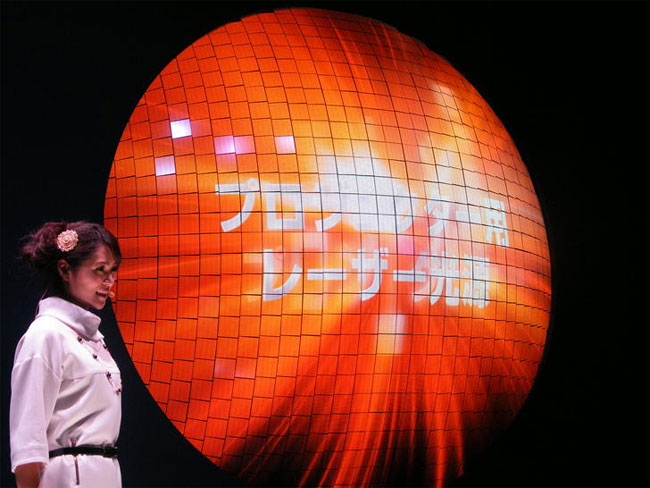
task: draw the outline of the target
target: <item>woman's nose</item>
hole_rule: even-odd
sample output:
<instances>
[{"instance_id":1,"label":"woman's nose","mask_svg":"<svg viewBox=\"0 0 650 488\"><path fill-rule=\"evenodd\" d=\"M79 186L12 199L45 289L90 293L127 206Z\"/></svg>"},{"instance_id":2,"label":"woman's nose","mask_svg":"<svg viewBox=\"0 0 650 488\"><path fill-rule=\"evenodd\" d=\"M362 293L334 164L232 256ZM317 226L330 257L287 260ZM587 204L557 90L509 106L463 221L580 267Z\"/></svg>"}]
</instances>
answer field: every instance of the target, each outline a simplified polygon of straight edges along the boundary
<instances>
[{"instance_id":1,"label":"woman's nose","mask_svg":"<svg viewBox=\"0 0 650 488\"><path fill-rule=\"evenodd\" d=\"M109 283L111 287L113 285L115 280L114 273L115 272L111 272L105 277L104 282Z\"/></svg>"}]
</instances>

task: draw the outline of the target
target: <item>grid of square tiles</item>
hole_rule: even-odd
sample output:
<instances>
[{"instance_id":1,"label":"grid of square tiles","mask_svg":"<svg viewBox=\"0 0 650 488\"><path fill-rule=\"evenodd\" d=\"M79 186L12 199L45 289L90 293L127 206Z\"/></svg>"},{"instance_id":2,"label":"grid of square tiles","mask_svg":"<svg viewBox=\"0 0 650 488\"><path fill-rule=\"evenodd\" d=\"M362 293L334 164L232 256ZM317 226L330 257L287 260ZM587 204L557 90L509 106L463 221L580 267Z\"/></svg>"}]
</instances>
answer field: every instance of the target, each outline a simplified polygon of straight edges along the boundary
<instances>
[{"instance_id":1,"label":"grid of square tiles","mask_svg":"<svg viewBox=\"0 0 650 488\"><path fill-rule=\"evenodd\" d=\"M202 452L226 469L240 473L252 455L266 458L262 471L276 471L284 453L302 453L294 471L353 485L369 470L378 469L377 448L369 441L368 426L380 426L393 413L389 405L420 405L420 414L446 426L427 448L450 450L457 441L457 430L471 418L479 437L489 430L482 413L500 411L515 413L530 388L545 339L550 298L548 250L543 222L530 180L509 136L481 98L450 66L416 42L383 25L364 19L312 10L292 10L253 16L213 31L180 54L152 84L134 112L117 151L106 198L106 225L118 234L125 258L120 273L116 311L122 332L136 366L153 395L175 424ZM495 266L500 267L498 293L487 313L449 308L408 312L412 335L406 337L409 355L377 356L375 332L381 317L398 312L395 300L383 293L377 309L351 308L340 292L310 298L320 302L322 313L305 314L305 295L298 293L265 305L260 294L241 292L259 288L260 270L242 260L242 251L259 252L275 243L288 248L292 242L285 232L262 232L262 211L258 207L240 232L222 233L219 224L238 210L214 192L215 185L247 182L251 176L292 184L319 175L356 173L361 170L399 180L409 189L430 181L440 194L463 206L481 208L487 196L507 201L510 248L482 244ZM472 246L472 224L454 220L455 235L446 240ZM389 431L401 438L413 432L414 426L400 423ZM327 438L327 452L310 449ZM321 467L328 455L334 474ZM451 472L461 460L448 458ZM261 473L242 473L252 479ZM389 449L405 447L397 441Z\"/></svg>"}]
</instances>

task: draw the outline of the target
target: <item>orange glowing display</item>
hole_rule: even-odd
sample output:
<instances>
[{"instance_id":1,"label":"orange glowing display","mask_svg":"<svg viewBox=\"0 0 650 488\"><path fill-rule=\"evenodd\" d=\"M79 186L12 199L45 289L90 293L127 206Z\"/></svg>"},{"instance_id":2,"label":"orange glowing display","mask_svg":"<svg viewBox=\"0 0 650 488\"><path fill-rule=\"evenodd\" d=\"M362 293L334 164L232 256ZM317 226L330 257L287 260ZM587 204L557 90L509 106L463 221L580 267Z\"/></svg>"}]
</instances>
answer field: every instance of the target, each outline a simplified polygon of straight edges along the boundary
<instances>
[{"instance_id":1,"label":"orange glowing display","mask_svg":"<svg viewBox=\"0 0 650 488\"><path fill-rule=\"evenodd\" d=\"M292 9L254 15L219 28L191 44L158 75L133 111L117 149L106 196L105 225L117 235L124 253L114 305L122 336L145 385L166 415L196 448L221 468L255 484L364 486L392 482L426 481L437 486L461 473L467 450L481 447L514 418L532 386L545 344L551 297L549 252L543 219L530 177L507 131L475 89L450 65L419 42L380 22L348 14L310 9Z\"/></svg>"}]
</instances>

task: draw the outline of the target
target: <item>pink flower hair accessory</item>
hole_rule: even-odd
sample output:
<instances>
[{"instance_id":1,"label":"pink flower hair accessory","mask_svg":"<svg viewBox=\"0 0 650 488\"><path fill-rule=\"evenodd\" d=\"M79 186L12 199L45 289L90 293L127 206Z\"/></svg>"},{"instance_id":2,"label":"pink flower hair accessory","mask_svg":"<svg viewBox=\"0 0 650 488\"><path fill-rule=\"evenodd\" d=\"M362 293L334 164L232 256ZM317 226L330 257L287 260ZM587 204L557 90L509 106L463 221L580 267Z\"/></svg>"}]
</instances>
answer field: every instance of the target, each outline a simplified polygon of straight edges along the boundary
<instances>
[{"instance_id":1,"label":"pink flower hair accessory","mask_svg":"<svg viewBox=\"0 0 650 488\"><path fill-rule=\"evenodd\" d=\"M58 249L64 252L68 252L74 249L78 242L78 235L76 231L72 230L65 230L58 235L56 240Z\"/></svg>"}]
</instances>

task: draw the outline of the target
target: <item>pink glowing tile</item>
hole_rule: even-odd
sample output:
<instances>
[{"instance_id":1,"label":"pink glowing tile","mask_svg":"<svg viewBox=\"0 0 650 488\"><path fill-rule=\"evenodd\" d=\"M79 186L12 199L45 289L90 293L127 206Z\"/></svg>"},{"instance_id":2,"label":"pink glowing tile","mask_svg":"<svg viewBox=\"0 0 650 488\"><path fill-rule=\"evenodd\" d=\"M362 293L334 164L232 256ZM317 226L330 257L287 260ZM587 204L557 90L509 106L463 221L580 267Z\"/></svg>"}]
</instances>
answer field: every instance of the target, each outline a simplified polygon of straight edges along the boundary
<instances>
[{"instance_id":1,"label":"pink glowing tile","mask_svg":"<svg viewBox=\"0 0 650 488\"><path fill-rule=\"evenodd\" d=\"M233 136L222 136L214 138L214 146L216 155L226 154L230 154L235 153L235 145Z\"/></svg>"},{"instance_id":2,"label":"pink glowing tile","mask_svg":"<svg viewBox=\"0 0 650 488\"><path fill-rule=\"evenodd\" d=\"M255 152L255 147L254 140L253 136L242 136L238 137L234 137L234 141L235 151L238 154L249 154Z\"/></svg>"},{"instance_id":3,"label":"pink glowing tile","mask_svg":"<svg viewBox=\"0 0 650 488\"><path fill-rule=\"evenodd\" d=\"M175 165L175 161L173 156L165 156L154 159L155 166L156 176L163 176L173 174L175 174L176 170Z\"/></svg>"},{"instance_id":4,"label":"pink glowing tile","mask_svg":"<svg viewBox=\"0 0 650 488\"><path fill-rule=\"evenodd\" d=\"M276 152L278 154L291 154L296 152L295 145L294 136L280 136L275 138Z\"/></svg>"},{"instance_id":5,"label":"pink glowing tile","mask_svg":"<svg viewBox=\"0 0 650 488\"><path fill-rule=\"evenodd\" d=\"M173 139L191 136L192 134L191 124L189 119L183 119L179 120L170 122L171 130L171 134Z\"/></svg>"}]
</instances>

